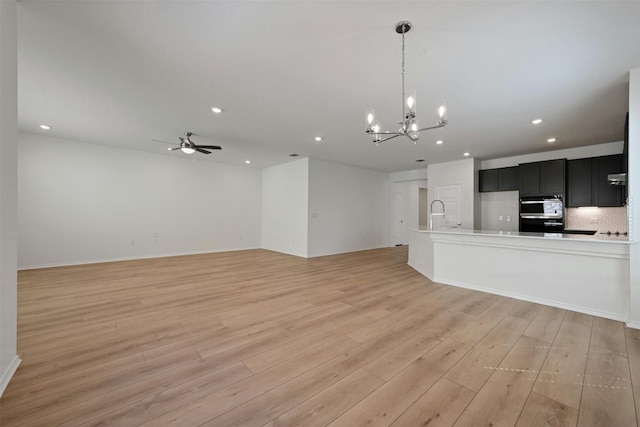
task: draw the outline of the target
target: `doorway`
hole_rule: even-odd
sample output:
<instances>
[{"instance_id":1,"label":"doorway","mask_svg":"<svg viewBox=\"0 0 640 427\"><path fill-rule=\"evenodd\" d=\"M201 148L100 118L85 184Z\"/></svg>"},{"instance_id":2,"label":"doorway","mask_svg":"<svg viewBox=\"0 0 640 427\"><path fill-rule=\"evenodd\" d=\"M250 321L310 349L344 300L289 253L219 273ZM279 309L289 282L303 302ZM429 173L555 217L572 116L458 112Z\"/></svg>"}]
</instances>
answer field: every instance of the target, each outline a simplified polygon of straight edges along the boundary
<instances>
[{"instance_id":1,"label":"doorway","mask_svg":"<svg viewBox=\"0 0 640 427\"><path fill-rule=\"evenodd\" d=\"M404 226L405 204L404 194L399 192L395 192L394 195L393 225L393 245L400 246L404 244Z\"/></svg>"}]
</instances>

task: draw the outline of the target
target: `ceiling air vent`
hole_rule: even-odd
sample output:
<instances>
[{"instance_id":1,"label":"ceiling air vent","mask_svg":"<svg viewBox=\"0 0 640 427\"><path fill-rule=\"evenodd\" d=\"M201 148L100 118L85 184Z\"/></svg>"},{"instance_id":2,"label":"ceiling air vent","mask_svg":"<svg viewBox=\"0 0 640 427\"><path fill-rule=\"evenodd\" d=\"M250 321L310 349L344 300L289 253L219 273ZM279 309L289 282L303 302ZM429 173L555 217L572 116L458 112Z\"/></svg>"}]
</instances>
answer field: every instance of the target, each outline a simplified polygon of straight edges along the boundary
<instances>
[{"instance_id":1,"label":"ceiling air vent","mask_svg":"<svg viewBox=\"0 0 640 427\"><path fill-rule=\"evenodd\" d=\"M290 156L288 157L297 157L300 155L296 153L292 153L288 155Z\"/></svg>"}]
</instances>

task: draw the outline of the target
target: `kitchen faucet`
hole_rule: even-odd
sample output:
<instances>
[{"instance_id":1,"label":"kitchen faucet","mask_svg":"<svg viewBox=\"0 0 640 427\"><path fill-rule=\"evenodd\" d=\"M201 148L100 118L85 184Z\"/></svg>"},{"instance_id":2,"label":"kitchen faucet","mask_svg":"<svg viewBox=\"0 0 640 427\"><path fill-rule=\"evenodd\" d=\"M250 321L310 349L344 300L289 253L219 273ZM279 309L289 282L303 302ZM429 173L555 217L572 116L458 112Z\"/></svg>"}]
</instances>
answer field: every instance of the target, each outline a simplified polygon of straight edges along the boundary
<instances>
[{"instance_id":1,"label":"kitchen faucet","mask_svg":"<svg viewBox=\"0 0 640 427\"><path fill-rule=\"evenodd\" d=\"M445 207L444 202L438 199L435 199L431 202L430 209L429 232L433 230L433 217L436 216L445 216ZM437 202L441 203L442 208L442 212L433 213L433 204Z\"/></svg>"}]
</instances>

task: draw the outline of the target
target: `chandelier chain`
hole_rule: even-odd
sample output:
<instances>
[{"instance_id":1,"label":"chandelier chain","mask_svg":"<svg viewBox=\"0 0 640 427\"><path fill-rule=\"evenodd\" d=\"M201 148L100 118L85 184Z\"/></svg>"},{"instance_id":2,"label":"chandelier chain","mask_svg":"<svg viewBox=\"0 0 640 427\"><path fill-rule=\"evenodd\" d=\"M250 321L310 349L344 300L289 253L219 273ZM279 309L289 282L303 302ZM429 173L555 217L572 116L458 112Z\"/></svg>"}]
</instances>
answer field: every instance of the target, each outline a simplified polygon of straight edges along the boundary
<instances>
[{"instance_id":1,"label":"chandelier chain","mask_svg":"<svg viewBox=\"0 0 640 427\"><path fill-rule=\"evenodd\" d=\"M403 105L402 114L403 120L401 132L402 130L403 134L406 130L406 121L405 98L405 31L405 25L402 28L402 52L401 57L402 79L402 107Z\"/></svg>"}]
</instances>

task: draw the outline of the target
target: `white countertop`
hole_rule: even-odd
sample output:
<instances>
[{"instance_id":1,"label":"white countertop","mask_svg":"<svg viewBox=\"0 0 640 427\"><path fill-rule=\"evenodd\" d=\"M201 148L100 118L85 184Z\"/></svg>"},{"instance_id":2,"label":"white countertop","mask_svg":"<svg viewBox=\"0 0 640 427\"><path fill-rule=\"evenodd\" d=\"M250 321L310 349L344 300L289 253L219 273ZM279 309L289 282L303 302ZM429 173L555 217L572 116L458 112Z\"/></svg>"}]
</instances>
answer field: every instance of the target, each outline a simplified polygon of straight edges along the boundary
<instances>
[{"instance_id":1,"label":"white countertop","mask_svg":"<svg viewBox=\"0 0 640 427\"><path fill-rule=\"evenodd\" d=\"M614 243L629 243L627 236L620 236L601 234L589 235L571 234L549 233L522 232L514 231L478 230L455 228L442 228L430 231L426 227L422 227L415 231L428 233L449 234L475 235L482 236L510 237L558 240L585 241L593 242Z\"/></svg>"}]
</instances>

